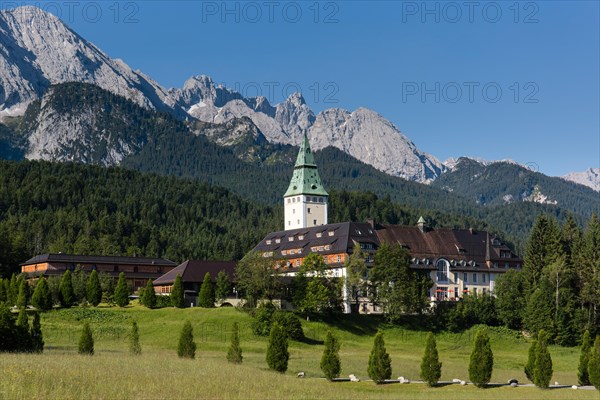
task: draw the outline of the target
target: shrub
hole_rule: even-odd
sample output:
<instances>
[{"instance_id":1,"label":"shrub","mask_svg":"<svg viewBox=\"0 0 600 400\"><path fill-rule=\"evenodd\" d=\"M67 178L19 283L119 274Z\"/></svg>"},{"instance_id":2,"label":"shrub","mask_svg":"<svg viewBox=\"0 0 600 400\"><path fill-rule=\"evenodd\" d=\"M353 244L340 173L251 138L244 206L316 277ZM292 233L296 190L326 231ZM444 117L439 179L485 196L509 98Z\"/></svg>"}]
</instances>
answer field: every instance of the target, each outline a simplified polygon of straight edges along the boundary
<instances>
[{"instance_id":1,"label":"shrub","mask_svg":"<svg viewBox=\"0 0 600 400\"><path fill-rule=\"evenodd\" d=\"M94 306L98 306L102 299L102 290L100 280L97 271L93 270L89 276L86 283L86 298L88 302Z\"/></svg>"},{"instance_id":2,"label":"shrub","mask_svg":"<svg viewBox=\"0 0 600 400\"><path fill-rule=\"evenodd\" d=\"M52 295L49 288L47 280L43 277L40 277L35 287L34 292L32 296L31 302L37 309L45 311L52 309L53 304Z\"/></svg>"},{"instance_id":3,"label":"shrub","mask_svg":"<svg viewBox=\"0 0 600 400\"><path fill-rule=\"evenodd\" d=\"M207 272L204 277L199 293L198 300L198 306L205 308L213 308L215 301L215 296L213 288L211 276L209 272Z\"/></svg>"},{"instance_id":4,"label":"shrub","mask_svg":"<svg viewBox=\"0 0 600 400\"><path fill-rule=\"evenodd\" d=\"M591 350L588 363L588 374L590 382L596 389L600 390L600 334L595 339L594 344Z\"/></svg>"},{"instance_id":5,"label":"shrub","mask_svg":"<svg viewBox=\"0 0 600 400\"><path fill-rule=\"evenodd\" d=\"M548 337L544 330L540 330L537 341L534 372L533 376L535 385L541 388L548 388L553 373L553 369L551 356L547 347Z\"/></svg>"},{"instance_id":6,"label":"shrub","mask_svg":"<svg viewBox=\"0 0 600 400\"><path fill-rule=\"evenodd\" d=\"M590 385L588 370L589 358L592 345L589 330L585 330L582 340L578 368L578 384L583 386Z\"/></svg>"},{"instance_id":7,"label":"shrub","mask_svg":"<svg viewBox=\"0 0 600 400\"><path fill-rule=\"evenodd\" d=\"M274 314L277 310L276 306L271 302L265 302L260 304L254 313L253 317L252 326L253 332L257 335L262 336L266 336L270 334Z\"/></svg>"},{"instance_id":8,"label":"shrub","mask_svg":"<svg viewBox=\"0 0 600 400\"><path fill-rule=\"evenodd\" d=\"M79 341L78 346L78 353L84 355L94 355L94 341L92 331L88 322L85 322Z\"/></svg>"},{"instance_id":9,"label":"shrub","mask_svg":"<svg viewBox=\"0 0 600 400\"><path fill-rule=\"evenodd\" d=\"M273 323L271 328L268 346L266 356L267 363L270 369L283 373L287 370L289 357L287 336L278 323Z\"/></svg>"},{"instance_id":10,"label":"shrub","mask_svg":"<svg viewBox=\"0 0 600 400\"><path fill-rule=\"evenodd\" d=\"M125 273L121 272L115 289L114 296L114 302L120 307L124 307L129 304L129 289L125 277Z\"/></svg>"},{"instance_id":11,"label":"shrub","mask_svg":"<svg viewBox=\"0 0 600 400\"><path fill-rule=\"evenodd\" d=\"M139 332L137 322L133 321L132 324L132 329L129 338L129 344L130 354L135 355L140 355L142 351L141 348L139 340Z\"/></svg>"},{"instance_id":12,"label":"shrub","mask_svg":"<svg viewBox=\"0 0 600 400\"><path fill-rule=\"evenodd\" d=\"M239 340L239 327L237 322L234 322L232 329L232 337L230 346L227 353L227 360L232 363L236 363L237 364L242 363L243 358Z\"/></svg>"},{"instance_id":13,"label":"shrub","mask_svg":"<svg viewBox=\"0 0 600 400\"><path fill-rule=\"evenodd\" d=\"M293 340L300 341L304 339L304 334L301 322L297 316L291 312L282 311L278 310L273 314L272 321L278 323L282 328L288 337Z\"/></svg>"},{"instance_id":14,"label":"shrub","mask_svg":"<svg viewBox=\"0 0 600 400\"><path fill-rule=\"evenodd\" d=\"M177 349L177 353L180 358L186 358L193 359L195 358L196 346L193 335L193 329L191 324L188 320L184 325L182 330L180 336Z\"/></svg>"},{"instance_id":15,"label":"shrub","mask_svg":"<svg viewBox=\"0 0 600 400\"><path fill-rule=\"evenodd\" d=\"M392 371L391 366L391 359L386 350L382 331L378 332L375 337L373 347L369 357L368 372L369 377L376 383L380 384L387 379L390 379Z\"/></svg>"},{"instance_id":16,"label":"shrub","mask_svg":"<svg viewBox=\"0 0 600 400\"><path fill-rule=\"evenodd\" d=\"M426 347L425 350L421 365L421 378L431 387L436 385L441 376L442 363L439 361L435 338L433 333L429 333L427 337Z\"/></svg>"},{"instance_id":17,"label":"shrub","mask_svg":"<svg viewBox=\"0 0 600 400\"><path fill-rule=\"evenodd\" d=\"M341 369L341 363L339 355L340 343L332 333L331 331L328 331L325 341L325 347L320 363L320 367L323 372L328 380L331 381L339 376Z\"/></svg>"},{"instance_id":18,"label":"shrub","mask_svg":"<svg viewBox=\"0 0 600 400\"><path fill-rule=\"evenodd\" d=\"M161 295L163 294L156 296L156 308L161 308L168 307L172 306L171 296L169 295Z\"/></svg>"},{"instance_id":19,"label":"shrub","mask_svg":"<svg viewBox=\"0 0 600 400\"><path fill-rule=\"evenodd\" d=\"M151 309L156 308L157 304L157 298L152 281L151 279L148 279L146 287L144 291L143 292L141 299L141 303L146 307Z\"/></svg>"},{"instance_id":20,"label":"shrub","mask_svg":"<svg viewBox=\"0 0 600 400\"><path fill-rule=\"evenodd\" d=\"M477 387L482 388L486 386L490 382L493 369L493 355L490 344L489 338L485 330L479 330L476 335L473 349L470 357L469 372L469 378Z\"/></svg>"},{"instance_id":21,"label":"shrub","mask_svg":"<svg viewBox=\"0 0 600 400\"><path fill-rule=\"evenodd\" d=\"M170 296L171 302L171 306L179 308L184 308L185 304L184 293L182 281L180 275L177 275L175 280L173 286Z\"/></svg>"}]
</instances>

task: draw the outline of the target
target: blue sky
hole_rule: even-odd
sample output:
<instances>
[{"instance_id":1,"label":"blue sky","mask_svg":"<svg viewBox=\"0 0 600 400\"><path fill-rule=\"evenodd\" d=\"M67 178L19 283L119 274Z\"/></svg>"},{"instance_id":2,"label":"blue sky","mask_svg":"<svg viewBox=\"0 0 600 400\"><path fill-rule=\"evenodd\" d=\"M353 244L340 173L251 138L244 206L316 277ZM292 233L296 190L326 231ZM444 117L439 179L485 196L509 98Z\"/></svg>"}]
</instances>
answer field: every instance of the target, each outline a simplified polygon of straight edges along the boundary
<instances>
[{"instance_id":1,"label":"blue sky","mask_svg":"<svg viewBox=\"0 0 600 400\"><path fill-rule=\"evenodd\" d=\"M553 176L600 166L600 120L599 1L472 2L470 7L462 1L450 2L271 1L241 2L204 1L86 2L40 2L42 7L61 16L76 31L115 58L121 58L135 69L140 69L166 87L179 87L192 75L206 74L248 96L263 94L274 104L298 87L315 112L331 107L350 109L365 107L373 109L392 121L421 149L443 160L448 157L468 155L491 159L510 158ZM0 2L4 8L11 2Z\"/></svg>"}]
</instances>

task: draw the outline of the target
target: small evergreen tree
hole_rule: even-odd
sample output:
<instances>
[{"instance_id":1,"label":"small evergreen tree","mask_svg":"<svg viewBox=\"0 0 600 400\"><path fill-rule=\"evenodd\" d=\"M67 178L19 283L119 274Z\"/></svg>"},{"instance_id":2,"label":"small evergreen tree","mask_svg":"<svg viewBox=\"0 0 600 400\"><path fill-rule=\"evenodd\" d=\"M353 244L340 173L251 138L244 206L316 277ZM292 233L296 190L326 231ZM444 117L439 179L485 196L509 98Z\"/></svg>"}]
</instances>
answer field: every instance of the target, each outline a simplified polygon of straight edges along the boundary
<instances>
[{"instance_id":1,"label":"small evergreen tree","mask_svg":"<svg viewBox=\"0 0 600 400\"><path fill-rule=\"evenodd\" d=\"M185 304L184 293L182 281L181 276L178 274L174 282L170 297L172 306L179 308L184 308Z\"/></svg>"},{"instance_id":2,"label":"small evergreen tree","mask_svg":"<svg viewBox=\"0 0 600 400\"><path fill-rule=\"evenodd\" d=\"M470 357L469 372L469 378L477 387L482 388L486 386L490 382L493 369L493 354L487 332L484 330L479 330L476 335L473 350Z\"/></svg>"},{"instance_id":3,"label":"small evergreen tree","mask_svg":"<svg viewBox=\"0 0 600 400\"><path fill-rule=\"evenodd\" d=\"M139 333L138 326L136 321L132 321L132 329L130 334L129 341L130 347L129 345L130 353L133 355L140 355L142 351L141 346L139 340Z\"/></svg>"},{"instance_id":4,"label":"small evergreen tree","mask_svg":"<svg viewBox=\"0 0 600 400\"><path fill-rule=\"evenodd\" d=\"M26 280L22 279L23 280L20 280L19 290L17 300L17 307L22 308L26 307L28 305L30 296L29 286Z\"/></svg>"},{"instance_id":5,"label":"small evergreen tree","mask_svg":"<svg viewBox=\"0 0 600 400\"><path fill-rule=\"evenodd\" d=\"M390 379L392 371L391 366L391 359L386 350L383 334L382 332L378 332L375 337L373 347L369 357L368 372L369 377L376 383L380 384L387 379Z\"/></svg>"},{"instance_id":6,"label":"small evergreen tree","mask_svg":"<svg viewBox=\"0 0 600 400\"><path fill-rule=\"evenodd\" d=\"M239 339L239 327L237 322L233 322L232 337L230 346L227 353L227 359L229 362L238 364L242 362L243 357Z\"/></svg>"},{"instance_id":7,"label":"small evergreen tree","mask_svg":"<svg viewBox=\"0 0 600 400\"><path fill-rule=\"evenodd\" d=\"M52 295L49 288L47 281L44 277L40 277L35 287L35 289L31 299L31 302L37 309L45 311L52 309L53 304Z\"/></svg>"},{"instance_id":8,"label":"small evergreen tree","mask_svg":"<svg viewBox=\"0 0 600 400\"><path fill-rule=\"evenodd\" d=\"M588 367L588 374L590 383L597 389L600 390L600 334L595 339L594 344L592 348L589 356Z\"/></svg>"},{"instance_id":9,"label":"small evergreen tree","mask_svg":"<svg viewBox=\"0 0 600 400\"><path fill-rule=\"evenodd\" d=\"M90 327L89 322L85 322L79 341L78 346L78 353L84 355L94 355L94 341L92 331Z\"/></svg>"},{"instance_id":10,"label":"small evergreen tree","mask_svg":"<svg viewBox=\"0 0 600 400\"><path fill-rule=\"evenodd\" d=\"M7 298L7 292L4 279L0 277L0 303L2 303L6 302Z\"/></svg>"},{"instance_id":11,"label":"small evergreen tree","mask_svg":"<svg viewBox=\"0 0 600 400\"><path fill-rule=\"evenodd\" d=\"M157 303L156 293L155 293L153 284L151 279L147 280L147 284L142 296L142 304L147 307L151 309L155 308Z\"/></svg>"},{"instance_id":12,"label":"small evergreen tree","mask_svg":"<svg viewBox=\"0 0 600 400\"><path fill-rule=\"evenodd\" d=\"M32 347L32 342L30 334L30 329L29 325L28 318L25 308L21 308L16 323L18 350L21 351L27 352L31 351Z\"/></svg>"},{"instance_id":13,"label":"small evergreen tree","mask_svg":"<svg viewBox=\"0 0 600 400\"><path fill-rule=\"evenodd\" d=\"M129 291L126 280L124 272L121 272L115 289L114 296L114 302L120 307L124 307L129 304Z\"/></svg>"},{"instance_id":14,"label":"small evergreen tree","mask_svg":"<svg viewBox=\"0 0 600 400\"><path fill-rule=\"evenodd\" d=\"M41 326L39 313L36 312L34 315L33 322L30 332L30 335L32 343L32 351L38 353L43 353L44 344Z\"/></svg>"},{"instance_id":15,"label":"small evergreen tree","mask_svg":"<svg viewBox=\"0 0 600 400\"><path fill-rule=\"evenodd\" d=\"M341 369L341 363L339 355L340 344L336 337L332 333L331 331L328 331L326 338L324 343L325 347L320 363L320 367L323 372L328 380L331 381L339 376Z\"/></svg>"},{"instance_id":16,"label":"small evergreen tree","mask_svg":"<svg viewBox=\"0 0 600 400\"><path fill-rule=\"evenodd\" d=\"M582 338L579 362L578 367L578 384L582 386L590 385L588 370L589 359L590 353L592 347L592 343L589 332L590 331L586 330Z\"/></svg>"},{"instance_id":17,"label":"small evergreen tree","mask_svg":"<svg viewBox=\"0 0 600 400\"><path fill-rule=\"evenodd\" d=\"M535 363L537 347L537 335L534 335L532 342L528 351L528 359L526 364L524 368L524 372L528 379L532 382L534 382L534 375Z\"/></svg>"},{"instance_id":18,"label":"small evergreen tree","mask_svg":"<svg viewBox=\"0 0 600 400\"><path fill-rule=\"evenodd\" d=\"M227 298L227 297L231 291L231 283L228 275L225 271L221 270L217 275L216 281L215 296L216 300L221 301Z\"/></svg>"},{"instance_id":19,"label":"small evergreen tree","mask_svg":"<svg viewBox=\"0 0 600 400\"><path fill-rule=\"evenodd\" d=\"M206 308L210 308L214 307L215 299L215 295L213 289L212 283L211 276L209 272L207 272L204 277L199 293L198 302L198 306Z\"/></svg>"},{"instance_id":20,"label":"small evergreen tree","mask_svg":"<svg viewBox=\"0 0 600 400\"><path fill-rule=\"evenodd\" d=\"M74 292L73 290L71 273L68 269L63 275L60 282L59 291L59 299L61 307L70 308L74 301Z\"/></svg>"},{"instance_id":21,"label":"small evergreen tree","mask_svg":"<svg viewBox=\"0 0 600 400\"><path fill-rule=\"evenodd\" d=\"M541 388L548 388L553 374L552 360L547 346L548 336L544 330L541 330L538 335L538 341L537 341L534 372L533 376L535 385Z\"/></svg>"},{"instance_id":22,"label":"small evergreen tree","mask_svg":"<svg viewBox=\"0 0 600 400\"><path fill-rule=\"evenodd\" d=\"M193 329L191 323L188 321L186 321L181 332L178 344L177 353L180 358L186 358L193 359L195 358L196 346L193 335Z\"/></svg>"},{"instance_id":23,"label":"small evergreen tree","mask_svg":"<svg viewBox=\"0 0 600 400\"><path fill-rule=\"evenodd\" d=\"M439 360L435 337L434 337L433 333L428 333L425 351L421 365L421 378L426 382L428 386L435 386L441 377L441 372L442 364Z\"/></svg>"},{"instance_id":24,"label":"small evergreen tree","mask_svg":"<svg viewBox=\"0 0 600 400\"><path fill-rule=\"evenodd\" d=\"M19 287L19 283L17 283L17 279L16 274L13 273L9 282L7 296L7 301L10 306L12 306L16 305L18 295Z\"/></svg>"},{"instance_id":25,"label":"small evergreen tree","mask_svg":"<svg viewBox=\"0 0 600 400\"><path fill-rule=\"evenodd\" d=\"M271 369L284 374L287 370L289 357L287 336L281 327L277 323L273 323L271 328L268 346L266 356L266 360L269 367Z\"/></svg>"},{"instance_id":26,"label":"small evergreen tree","mask_svg":"<svg viewBox=\"0 0 600 400\"><path fill-rule=\"evenodd\" d=\"M86 297L87 301L95 307L101 302L102 298L102 290L100 280L97 271L93 270L90 274L87 280L86 285Z\"/></svg>"}]
</instances>

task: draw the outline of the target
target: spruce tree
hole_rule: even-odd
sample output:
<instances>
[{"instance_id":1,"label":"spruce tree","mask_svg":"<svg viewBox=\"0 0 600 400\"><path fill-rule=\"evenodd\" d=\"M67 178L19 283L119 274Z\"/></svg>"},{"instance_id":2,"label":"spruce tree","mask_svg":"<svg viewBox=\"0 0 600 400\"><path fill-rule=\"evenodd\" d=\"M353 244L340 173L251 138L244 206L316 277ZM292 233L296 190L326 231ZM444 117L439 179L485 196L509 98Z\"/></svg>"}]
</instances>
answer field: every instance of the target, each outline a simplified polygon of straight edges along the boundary
<instances>
[{"instance_id":1,"label":"spruce tree","mask_svg":"<svg viewBox=\"0 0 600 400\"><path fill-rule=\"evenodd\" d=\"M18 346L18 350L28 352L32 350L32 342L30 334L30 329L29 325L28 318L25 308L21 308L16 323L17 336Z\"/></svg>"},{"instance_id":2,"label":"spruce tree","mask_svg":"<svg viewBox=\"0 0 600 400\"><path fill-rule=\"evenodd\" d=\"M93 270L90 274L87 280L86 285L86 297L87 301L95 307L101 302L102 298L102 290L100 280L97 271Z\"/></svg>"},{"instance_id":3,"label":"spruce tree","mask_svg":"<svg viewBox=\"0 0 600 400\"><path fill-rule=\"evenodd\" d=\"M215 296L212 283L211 276L209 272L207 272L204 277L199 293L198 302L198 306L206 308L210 308L214 307L215 300Z\"/></svg>"},{"instance_id":4,"label":"spruce tree","mask_svg":"<svg viewBox=\"0 0 600 400\"><path fill-rule=\"evenodd\" d=\"M24 308L28 305L30 296L29 291L29 286L26 280L21 278L19 286L19 290L16 305L20 308Z\"/></svg>"},{"instance_id":5,"label":"spruce tree","mask_svg":"<svg viewBox=\"0 0 600 400\"><path fill-rule=\"evenodd\" d=\"M174 282L170 296L171 301L171 305L178 308L184 308L185 304L183 285L182 280L180 275L177 276Z\"/></svg>"},{"instance_id":6,"label":"spruce tree","mask_svg":"<svg viewBox=\"0 0 600 400\"><path fill-rule=\"evenodd\" d=\"M368 372L369 377L376 383L379 384L383 383L386 379L390 379L392 371L391 366L391 359L386 350L383 334L382 332L378 332L375 337L373 347L369 357Z\"/></svg>"},{"instance_id":7,"label":"spruce tree","mask_svg":"<svg viewBox=\"0 0 600 400\"><path fill-rule=\"evenodd\" d=\"M534 376L534 384L541 388L548 388L553 374L552 360L547 346L548 336L544 330L541 330L538 335L538 339L536 349L535 364L533 378Z\"/></svg>"},{"instance_id":8,"label":"spruce tree","mask_svg":"<svg viewBox=\"0 0 600 400\"><path fill-rule=\"evenodd\" d=\"M59 291L59 299L61 307L70 308L74 301L74 295L72 283L72 278L71 273L68 269L63 275L60 282Z\"/></svg>"},{"instance_id":9,"label":"spruce tree","mask_svg":"<svg viewBox=\"0 0 600 400\"><path fill-rule=\"evenodd\" d=\"M47 281L44 277L40 277L35 287L34 292L31 299L31 302L37 309L45 311L52 309L53 304L52 295L49 288Z\"/></svg>"},{"instance_id":10,"label":"spruce tree","mask_svg":"<svg viewBox=\"0 0 600 400\"><path fill-rule=\"evenodd\" d=\"M114 300L116 304L120 307L126 307L129 303L129 291L126 280L124 272L121 272L115 289L114 296Z\"/></svg>"},{"instance_id":11,"label":"spruce tree","mask_svg":"<svg viewBox=\"0 0 600 400\"><path fill-rule=\"evenodd\" d=\"M341 363L339 355L340 344L336 337L332 333L331 331L328 331L326 338L324 343L325 347L320 363L320 367L323 372L328 380L331 381L339 376L341 369Z\"/></svg>"},{"instance_id":12,"label":"spruce tree","mask_svg":"<svg viewBox=\"0 0 600 400\"><path fill-rule=\"evenodd\" d=\"M177 353L180 358L186 358L193 359L195 358L196 346L193 335L193 328L190 322L186 321L181 332L179 340L177 349Z\"/></svg>"},{"instance_id":13,"label":"spruce tree","mask_svg":"<svg viewBox=\"0 0 600 400\"><path fill-rule=\"evenodd\" d=\"M588 370L589 358L592 346L592 343L589 331L590 330L586 330L582 338L581 348L577 374L578 378L578 384L582 386L590 385Z\"/></svg>"},{"instance_id":14,"label":"spruce tree","mask_svg":"<svg viewBox=\"0 0 600 400\"><path fill-rule=\"evenodd\" d=\"M151 279L147 280L147 284L142 296L142 304L147 307L151 309L155 308L157 303L156 293L155 293L153 284Z\"/></svg>"},{"instance_id":15,"label":"spruce tree","mask_svg":"<svg viewBox=\"0 0 600 400\"><path fill-rule=\"evenodd\" d=\"M232 337L230 346L227 353L227 359L229 362L238 364L241 363L243 359L242 352L240 345L239 334L239 326L237 322L234 322L232 329Z\"/></svg>"},{"instance_id":16,"label":"spruce tree","mask_svg":"<svg viewBox=\"0 0 600 400\"><path fill-rule=\"evenodd\" d=\"M475 339L474 346L470 357L469 372L469 378L477 387L482 388L486 386L490 382L493 369L493 354L490 343L488 334L484 329L477 332Z\"/></svg>"},{"instance_id":17,"label":"spruce tree","mask_svg":"<svg viewBox=\"0 0 600 400\"><path fill-rule=\"evenodd\" d=\"M135 355L140 355L142 351L141 346L139 340L139 333L138 326L136 321L132 321L132 329L129 338L129 345L130 354Z\"/></svg>"},{"instance_id":18,"label":"spruce tree","mask_svg":"<svg viewBox=\"0 0 600 400\"><path fill-rule=\"evenodd\" d=\"M535 364L537 348L537 335L533 335L533 339L528 351L528 359L526 364L524 368L524 372L528 379L532 382L534 382L534 376Z\"/></svg>"},{"instance_id":19,"label":"spruce tree","mask_svg":"<svg viewBox=\"0 0 600 400\"><path fill-rule=\"evenodd\" d=\"M287 336L279 324L273 323L270 332L269 342L267 347L266 360L269 368L280 373L285 373L287 369L289 357Z\"/></svg>"},{"instance_id":20,"label":"spruce tree","mask_svg":"<svg viewBox=\"0 0 600 400\"><path fill-rule=\"evenodd\" d=\"M597 389L600 390L600 335L597 335L595 339L594 344L590 352L588 364L588 374L590 383Z\"/></svg>"},{"instance_id":21,"label":"spruce tree","mask_svg":"<svg viewBox=\"0 0 600 400\"><path fill-rule=\"evenodd\" d=\"M9 282L7 294L7 301L10 306L12 306L16 305L18 294L19 287L17 282L17 278L15 274L13 273Z\"/></svg>"},{"instance_id":22,"label":"spruce tree","mask_svg":"<svg viewBox=\"0 0 600 400\"><path fill-rule=\"evenodd\" d=\"M221 301L225 300L231 291L231 283L229 279L229 275L225 271L221 270L217 275L216 281L215 296L216 300Z\"/></svg>"},{"instance_id":23,"label":"spruce tree","mask_svg":"<svg viewBox=\"0 0 600 400\"><path fill-rule=\"evenodd\" d=\"M79 341L78 346L78 353L84 355L94 355L94 341L92 331L90 327L89 322L85 322Z\"/></svg>"},{"instance_id":24,"label":"spruce tree","mask_svg":"<svg viewBox=\"0 0 600 400\"><path fill-rule=\"evenodd\" d=\"M44 344L41 326L39 313L35 312L32 325L30 332L30 335L32 343L32 351L38 353L43 353Z\"/></svg>"},{"instance_id":25,"label":"spruce tree","mask_svg":"<svg viewBox=\"0 0 600 400\"><path fill-rule=\"evenodd\" d=\"M439 361L435 338L432 332L430 332L427 337L426 346L421 365L421 378L431 387L436 385L441 376L442 363Z\"/></svg>"}]
</instances>

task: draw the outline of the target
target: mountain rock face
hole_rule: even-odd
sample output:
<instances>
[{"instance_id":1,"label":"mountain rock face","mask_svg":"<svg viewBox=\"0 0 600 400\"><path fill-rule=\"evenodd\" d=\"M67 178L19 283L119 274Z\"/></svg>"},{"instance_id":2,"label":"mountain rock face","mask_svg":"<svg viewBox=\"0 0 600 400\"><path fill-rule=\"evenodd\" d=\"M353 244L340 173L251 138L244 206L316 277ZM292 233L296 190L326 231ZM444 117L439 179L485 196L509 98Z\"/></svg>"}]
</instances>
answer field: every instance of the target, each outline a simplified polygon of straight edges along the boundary
<instances>
[{"instance_id":1,"label":"mountain rock face","mask_svg":"<svg viewBox=\"0 0 600 400\"><path fill-rule=\"evenodd\" d=\"M127 98L144 107L183 114L169 94L158 84L140 72L135 72L121 60L114 60L66 26L61 20L49 13L32 6L25 6L14 9L0 11L0 113L6 115L23 114L28 103L41 97L50 85L65 82L75 82L90 83Z\"/></svg>"},{"instance_id":2,"label":"mountain rock face","mask_svg":"<svg viewBox=\"0 0 600 400\"><path fill-rule=\"evenodd\" d=\"M182 90L172 90L171 94L185 107L190 115L202 121L222 124L235 118L247 117L252 120L269 142L298 146L304 134L308 135L314 151L330 146L335 147L383 172L410 180L427 183L439 176L446 169L436 158L419 150L397 127L380 115L368 109L360 108L352 112L341 109L327 109L315 116L300 93L294 93L283 102L272 107L264 97L248 99L242 97L237 93L216 85L211 79L205 76L198 76L188 80Z\"/></svg>"},{"instance_id":3,"label":"mountain rock face","mask_svg":"<svg viewBox=\"0 0 600 400\"><path fill-rule=\"evenodd\" d=\"M563 179L586 186L596 191L600 191L600 168L590 168L583 172L576 172L570 173L562 177Z\"/></svg>"}]
</instances>

